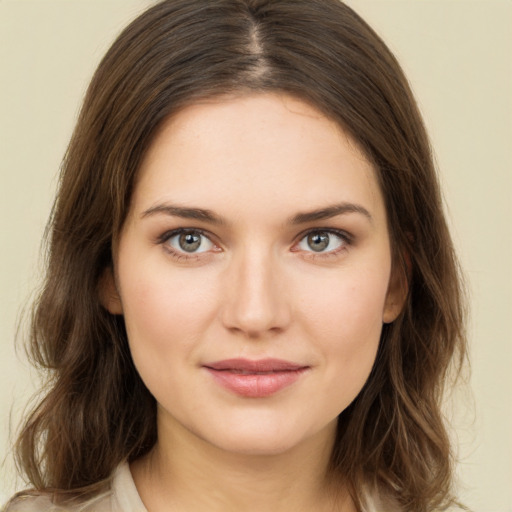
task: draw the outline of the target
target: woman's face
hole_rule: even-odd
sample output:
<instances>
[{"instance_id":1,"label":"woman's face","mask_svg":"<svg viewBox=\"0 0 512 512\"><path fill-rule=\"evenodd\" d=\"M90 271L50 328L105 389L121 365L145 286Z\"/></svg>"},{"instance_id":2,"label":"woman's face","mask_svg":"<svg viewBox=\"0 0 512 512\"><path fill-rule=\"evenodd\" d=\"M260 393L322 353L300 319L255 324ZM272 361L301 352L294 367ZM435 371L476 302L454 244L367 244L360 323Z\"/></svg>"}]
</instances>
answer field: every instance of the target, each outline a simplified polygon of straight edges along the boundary
<instances>
[{"instance_id":1,"label":"woman's face","mask_svg":"<svg viewBox=\"0 0 512 512\"><path fill-rule=\"evenodd\" d=\"M183 431L221 449L243 453L278 454L313 438L332 439L337 416L352 402L366 381L374 362L383 323L393 321L401 307L401 290L391 275L391 255L384 203L372 166L342 130L312 107L287 95L262 94L208 101L185 109L164 124L142 165L129 214L121 234L115 261L116 289L104 291L104 303L112 313L124 315L132 356L141 377L158 402L159 428L172 433Z\"/></svg>"}]
</instances>

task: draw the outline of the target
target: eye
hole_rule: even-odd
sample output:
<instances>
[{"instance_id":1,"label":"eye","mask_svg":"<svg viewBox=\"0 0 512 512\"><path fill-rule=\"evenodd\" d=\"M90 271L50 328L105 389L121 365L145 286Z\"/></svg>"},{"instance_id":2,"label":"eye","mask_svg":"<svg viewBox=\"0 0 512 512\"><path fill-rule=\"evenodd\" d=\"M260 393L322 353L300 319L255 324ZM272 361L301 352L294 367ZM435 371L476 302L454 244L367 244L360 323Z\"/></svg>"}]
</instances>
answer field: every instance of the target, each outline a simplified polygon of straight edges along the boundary
<instances>
[{"instance_id":1,"label":"eye","mask_svg":"<svg viewBox=\"0 0 512 512\"><path fill-rule=\"evenodd\" d=\"M334 252L339 249L348 244L347 237L339 233L323 230L316 231L312 231L308 233L301 239L297 245L298 250L319 253L323 253Z\"/></svg>"},{"instance_id":2,"label":"eye","mask_svg":"<svg viewBox=\"0 0 512 512\"><path fill-rule=\"evenodd\" d=\"M188 253L200 253L212 250L215 246L211 240L200 231L196 230L182 230L169 234L166 238L165 243L173 250L177 252Z\"/></svg>"}]
</instances>

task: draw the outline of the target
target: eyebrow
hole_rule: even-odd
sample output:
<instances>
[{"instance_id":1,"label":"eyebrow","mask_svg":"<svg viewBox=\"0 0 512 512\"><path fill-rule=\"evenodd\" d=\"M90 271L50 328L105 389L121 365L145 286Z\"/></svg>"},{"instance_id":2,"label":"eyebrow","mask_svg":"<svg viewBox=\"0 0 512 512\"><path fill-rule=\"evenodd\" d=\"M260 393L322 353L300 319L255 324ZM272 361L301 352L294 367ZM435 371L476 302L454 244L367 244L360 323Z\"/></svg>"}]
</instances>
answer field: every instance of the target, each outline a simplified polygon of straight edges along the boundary
<instances>
[{"instance_id":1,"label":"eyebrow","mask_svg":"<svg viewBox=\"0 0 512 512\"><path fill-rule=\"evenodd\" d=\"M215 214L210 210L206 209L183 207L166 204L158 204L144 211L141 216L143 218L157 214L162 214L188 219L201 220L216 225L221 225L226 224L225 220Z\"/></svg>"},{"instance_id":2,"label":"eyebrow","mask_svg":"<svg viewBox=\"0 0 512 512\"><path fill-rule=\"evenodd\" d=\"M297 214L290 218L287 223L293 225L303 224L316 221L329 219L344 214L355 213L363 215L371 222L373 221L372 216L368 210L361 205L344 202L323 208ZM158 214L164 214L170 216L203 221L216 225L226 225L228 221L207 209L188 207L184 207L168 204L158 204L146 210L141 214L141 218L143 218Z\"/></svg>"},{"instance_id":3,"label":"eyebrow","mask_svg":"<svg viewBox=\"0 0 512 512\"><path fill-rule=\"evenodd\" d=\"M310 222L329 219L339 215L351 213L357 213L367 217L370 222L374 221L370 213L367 209L360 205L352 203L343 202L338 204L307 212L297 214L290 219L289 223L294 225L307 223Z\"/></svg>"}]
</instances>

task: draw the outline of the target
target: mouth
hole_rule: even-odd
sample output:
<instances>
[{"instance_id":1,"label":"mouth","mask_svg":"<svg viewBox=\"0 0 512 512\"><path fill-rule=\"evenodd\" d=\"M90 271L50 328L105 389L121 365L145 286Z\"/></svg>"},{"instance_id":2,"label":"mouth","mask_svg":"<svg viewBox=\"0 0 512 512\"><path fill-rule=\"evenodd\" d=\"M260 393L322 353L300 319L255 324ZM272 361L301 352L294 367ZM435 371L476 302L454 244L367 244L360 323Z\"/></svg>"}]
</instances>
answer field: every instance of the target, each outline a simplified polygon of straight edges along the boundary
<instances>
[{"instance_id":1,"label":"mouth","mask_svg":"<svg viewBox=\"0 0 512 512\"><path fill-rule=\"evenodd\" d=\"M214 381L225 389L240 396L251 398L262 398L270 396L296 383L311 367L305 365L297 364L289 361L271 358L258 360L230 359L208 363L202 366L212 376Z\"/></svg>"}]
</instances>

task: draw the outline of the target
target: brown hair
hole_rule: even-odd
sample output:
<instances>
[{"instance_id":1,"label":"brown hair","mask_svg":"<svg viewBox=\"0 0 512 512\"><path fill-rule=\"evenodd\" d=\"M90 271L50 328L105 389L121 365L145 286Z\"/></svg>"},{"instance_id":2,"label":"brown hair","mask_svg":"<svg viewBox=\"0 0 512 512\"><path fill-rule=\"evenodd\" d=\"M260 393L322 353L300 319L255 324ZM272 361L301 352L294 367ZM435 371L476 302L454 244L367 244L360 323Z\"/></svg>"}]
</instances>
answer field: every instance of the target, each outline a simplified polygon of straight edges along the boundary
<instances>
[{"instance_id":1,"label":"brown hair","mask_svg":"<svg viewBox=\"0 0 512 512\"><path fill-rule=\"evenodd\" d=\"M380 38L359 16L338 0L166 0L149 9L125 29L103 59L89 87L81 113L63 163L60 186L49 227L47 274L43 290L34 308L31 332L31 348L34 361L50 373L48 392L26 421L17 445L19 464L37 490L54 490L62 495L80 489L97 490L118 464L145 454L156 441L156 403L138 376L131 359L122 317L111 315L101 306L98 295L99 281L105 269L112 265L112 249L126 216L138 167L161 122L183 107L205 97L250 91L281 91L306 100L347 130L374 164L386 204L395 264L402 266L409 279L409 294L404 310L396 321L384 327L377 359L369 379L356 400L340 415L337 439L332 458L332 471L347 482L357 504L362 485L375 485L398 500L407 511L425 511L451 504L452 460L450 445L439 406L451 361L461 363L465 357L464 312L458 267L443 213L441 198L428 139L417 106L400 66Z\"/></svg>"}]
</instances>

